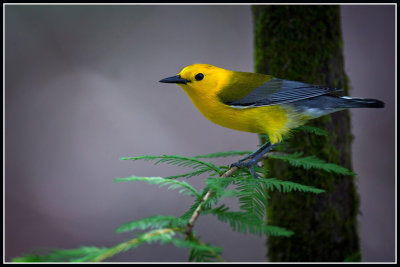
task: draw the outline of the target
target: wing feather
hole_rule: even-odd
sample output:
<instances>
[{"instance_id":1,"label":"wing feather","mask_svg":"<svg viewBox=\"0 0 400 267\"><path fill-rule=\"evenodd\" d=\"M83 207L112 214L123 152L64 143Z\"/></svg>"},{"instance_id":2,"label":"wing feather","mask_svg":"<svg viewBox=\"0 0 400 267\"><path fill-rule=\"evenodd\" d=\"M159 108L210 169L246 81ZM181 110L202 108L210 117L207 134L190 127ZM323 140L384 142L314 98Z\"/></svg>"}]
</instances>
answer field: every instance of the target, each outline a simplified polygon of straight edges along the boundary
<instances>
[{"instance_id":1,"label":"wing feather","mask_svg":"<svg viewBox=\"0 0 400 267\"><path fill-rule=\"evenodd\" d=\"M341 89L331 88L312 85L300 82L273 78L273 79L255 88L249 93L242 98L237 100L224 102L228 105L239 108L248 107L263 106L274 105L292 102L327 94L334 92L341 91Z\"/></svg>"}]
</instances>

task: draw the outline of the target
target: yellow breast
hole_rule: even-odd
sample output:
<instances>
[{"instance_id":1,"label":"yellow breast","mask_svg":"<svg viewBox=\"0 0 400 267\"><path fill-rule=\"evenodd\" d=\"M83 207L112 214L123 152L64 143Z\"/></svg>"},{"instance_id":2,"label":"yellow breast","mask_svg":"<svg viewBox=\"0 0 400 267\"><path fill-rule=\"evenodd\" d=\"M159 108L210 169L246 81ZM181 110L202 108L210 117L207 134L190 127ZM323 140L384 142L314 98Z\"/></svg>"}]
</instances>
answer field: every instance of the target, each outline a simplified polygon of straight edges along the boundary
<instances>
[{"instance_id":1,"label":"yellow breast","mask_svg":"<svg viewBox=\"0 0 400 267\"><path fill-rule=\"evenodd\" d=\"M246 132L259 133L263 133L268 135L272 143L275 143L281 141L283 135L289 131L290 118L286 110L281 106L266 106L247 108L234 108L219 102L217 97L212 94L197 94L196 91L189 90L185 90L193 103L206 118L219 125L232 129Z\"/></svg>"}]
</instances>

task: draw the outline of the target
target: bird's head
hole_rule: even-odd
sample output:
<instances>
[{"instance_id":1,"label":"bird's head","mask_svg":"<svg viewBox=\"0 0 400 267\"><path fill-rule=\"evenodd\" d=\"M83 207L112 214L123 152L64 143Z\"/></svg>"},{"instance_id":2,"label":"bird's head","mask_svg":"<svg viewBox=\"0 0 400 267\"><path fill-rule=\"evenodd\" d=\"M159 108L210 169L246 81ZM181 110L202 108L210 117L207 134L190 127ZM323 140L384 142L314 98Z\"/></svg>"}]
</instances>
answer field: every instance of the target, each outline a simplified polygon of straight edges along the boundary
<instances>
[{"instance_id":1,"label":"bird's head","mask_svg":"<svg viewBox=\"0 0 400 267\"><path fill-rule=\"evenodd\" d=\"M205 94L216 93L223 85L228 79L230 75L231 71L210 65L206 64L194 64L186 67L182 69L178 75L170 77L160 80L160 82L167 83L176 83L185 90L188 94L195 93Z\"/></svg>"}]
</instances>

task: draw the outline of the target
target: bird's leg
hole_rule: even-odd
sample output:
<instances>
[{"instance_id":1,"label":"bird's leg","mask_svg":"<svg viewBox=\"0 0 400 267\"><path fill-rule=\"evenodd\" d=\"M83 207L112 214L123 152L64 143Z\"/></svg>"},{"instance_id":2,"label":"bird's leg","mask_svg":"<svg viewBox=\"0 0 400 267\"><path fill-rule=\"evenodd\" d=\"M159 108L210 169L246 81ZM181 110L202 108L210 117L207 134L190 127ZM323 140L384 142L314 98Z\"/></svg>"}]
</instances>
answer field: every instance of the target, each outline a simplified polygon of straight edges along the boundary
<instances>
[{"instance_id":1,"label":"bird's leg","mask_svg":"<svg viewBox=\"0 0 400 267\"><path fill-rule=\"evenodd\" d=\"M261 153L264 154L269 151L269 150L273 148L271 147L270 149L271 144L270 142L266 142L266 143L259 147L257 150L243 158L238 161L238 162L242 162L248 159L254 158L256 156ZM264 149L266 149L269 148L267 151L263 152Z\"/></svg>"},{"instance_id":2,"label":"bird's leg","mask_svg":"<svg viewBox=\"0 0 400 267\"><path fill-rule=\"evenodd\" d=\"M258 176L254 169L253 170L253 165L257 163L261 157L276 146L278 144L271 144L270 142L266 142L266 143L256 150L256 151L240 160L232 164L231 164L230 168L235 166L239 168L248 167L251 172L255 178L258 178Z\"/></svg>"}]
</instances>

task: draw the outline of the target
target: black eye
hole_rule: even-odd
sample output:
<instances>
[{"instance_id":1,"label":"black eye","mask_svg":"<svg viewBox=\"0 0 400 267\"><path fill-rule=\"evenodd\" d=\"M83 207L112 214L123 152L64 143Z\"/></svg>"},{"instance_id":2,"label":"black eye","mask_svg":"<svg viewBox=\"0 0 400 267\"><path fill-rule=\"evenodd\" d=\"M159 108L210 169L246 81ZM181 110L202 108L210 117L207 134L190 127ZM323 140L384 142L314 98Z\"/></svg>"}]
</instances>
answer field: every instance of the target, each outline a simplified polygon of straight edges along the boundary
<instances>
[{"instance_id":1,"label":"black eye","mask_svg":"<svg viewBox=\"0 0 400 267\"><path fill-rule=\"evenodd\" d=\"M196 80L199 81L203 79L204 77L205 76L201 73L198 73L195 77Z\"/></svg>"}]
</instances>

